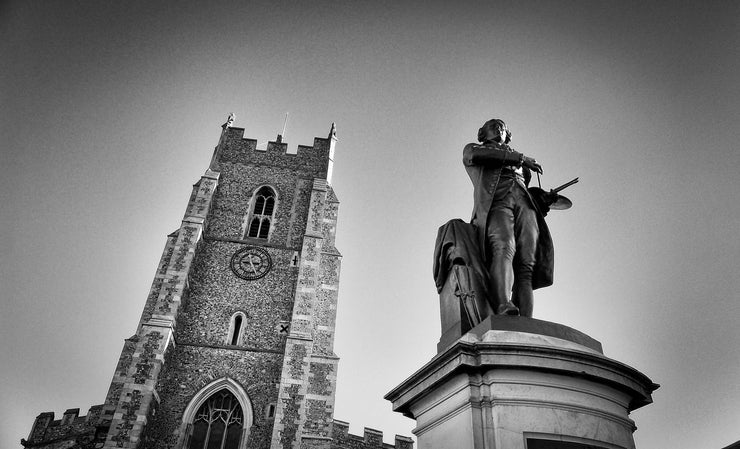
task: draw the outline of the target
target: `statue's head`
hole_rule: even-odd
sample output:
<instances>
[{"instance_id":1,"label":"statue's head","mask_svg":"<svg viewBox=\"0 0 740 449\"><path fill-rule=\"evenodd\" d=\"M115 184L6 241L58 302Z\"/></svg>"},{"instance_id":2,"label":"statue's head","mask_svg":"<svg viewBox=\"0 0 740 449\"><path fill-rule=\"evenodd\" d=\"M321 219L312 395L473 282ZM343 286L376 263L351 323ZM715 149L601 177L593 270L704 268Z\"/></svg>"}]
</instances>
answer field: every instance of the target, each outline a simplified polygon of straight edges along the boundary
<instances>
[{"instance_id":1,"label":"statue's head","mask_svg":"<svg viewBox=\"0 0 740 449\"><path fill-rule=\"evenodd\" d=\"M496 141L501 143L508 144L511 140L511 133L503 120L499 119L491 119L485 123L478 131L478 142Z\"/></svg>"}]
</instances>

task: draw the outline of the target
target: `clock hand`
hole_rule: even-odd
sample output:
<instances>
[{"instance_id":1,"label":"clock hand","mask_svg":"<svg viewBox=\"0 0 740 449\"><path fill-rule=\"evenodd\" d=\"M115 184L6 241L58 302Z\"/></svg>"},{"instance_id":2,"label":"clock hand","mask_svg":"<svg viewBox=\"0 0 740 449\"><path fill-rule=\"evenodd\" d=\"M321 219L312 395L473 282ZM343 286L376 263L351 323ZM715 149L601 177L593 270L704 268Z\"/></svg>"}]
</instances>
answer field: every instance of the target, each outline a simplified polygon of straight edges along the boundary
<instances>
[{"instance_id":1,"label":"clock hand","mask_svg":"<svg viewBox=\"0 0 740 449\"><path fill-rule=\"evenodd\" d=\"M257 273L257 269L254 264L252 258L252 254L248 255L248 260L250 265L252 269L255 274Z\"/></svg>"}]
</instances>

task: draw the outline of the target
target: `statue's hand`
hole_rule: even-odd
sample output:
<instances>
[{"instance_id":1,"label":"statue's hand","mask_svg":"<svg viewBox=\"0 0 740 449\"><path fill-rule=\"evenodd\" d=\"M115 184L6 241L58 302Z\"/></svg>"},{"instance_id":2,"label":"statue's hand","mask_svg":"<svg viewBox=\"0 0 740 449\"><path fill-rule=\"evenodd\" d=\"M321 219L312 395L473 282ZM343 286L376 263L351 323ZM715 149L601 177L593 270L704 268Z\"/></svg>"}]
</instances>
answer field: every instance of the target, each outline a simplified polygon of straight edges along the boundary
<instances>
[{"instance_id":1,"label":"statue's hand","mask_svg":"<svg viewBox=\"0 0 740 449\"><path fill-rule=\"evenodd\" d=\"M522 165L538 173L542 174L543 170L540 164L536 162L537 161L533 158L529 158L531 157L524 156L524 158L522 162Z\"/></svg>"},{"instance_id":2,"label":"statue's hand","mask_svg":"<svg viewBox=\"0 0 740 449\"><path fill-rule=\"evenodd\" d=\"M549 190L551 191L545 193L544 198L545 201L548 207L557 201L559 195L555 192L553 190Z\"/></svg>"}]
</instances>

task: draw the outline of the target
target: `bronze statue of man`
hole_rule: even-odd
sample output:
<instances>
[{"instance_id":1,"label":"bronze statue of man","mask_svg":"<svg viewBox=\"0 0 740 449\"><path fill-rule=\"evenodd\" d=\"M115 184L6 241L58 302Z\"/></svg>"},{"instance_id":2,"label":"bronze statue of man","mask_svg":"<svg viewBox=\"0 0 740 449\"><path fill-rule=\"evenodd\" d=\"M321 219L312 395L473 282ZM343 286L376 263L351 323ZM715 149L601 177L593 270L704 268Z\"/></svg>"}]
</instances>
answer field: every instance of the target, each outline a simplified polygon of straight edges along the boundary
<instances>
[{"instance_id":1,"label":"bronze statue of man","mask_svg":"<svg viewBox=\"0 0 740 449\"><path fill-rule=\"evenodd\" d=\"M527 189L532 171L542 174L542 168L535 159L513 150L509 145L511 134L504 122L498 118L486 122L478 133L479 144L470 143L464 147L463 162L474 188L474 207L471 222L475 229L480 252L490 277L489 291L494 313L531 317L533 309L533 289L552 285L553 249L548 228L544 220L544 211L540 210Z\"/></svg>"}]
</instances>

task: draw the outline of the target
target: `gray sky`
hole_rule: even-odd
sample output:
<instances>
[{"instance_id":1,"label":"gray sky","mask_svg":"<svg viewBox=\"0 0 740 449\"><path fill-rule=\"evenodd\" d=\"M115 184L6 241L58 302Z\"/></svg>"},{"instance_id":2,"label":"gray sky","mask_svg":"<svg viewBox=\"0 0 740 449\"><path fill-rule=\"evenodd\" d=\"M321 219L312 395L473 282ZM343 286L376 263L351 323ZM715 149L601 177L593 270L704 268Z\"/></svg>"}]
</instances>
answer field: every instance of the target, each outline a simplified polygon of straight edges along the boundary
<instances>
[{"instance_id":1,"label":"gray sky","mask_svg":"<svg viewBox=\"0 0 740 449\"><path fill-rule=\"evenodd\" d=\"M18 447L37 414L102 403L124 340L133 334L168 233L178 228L193 183L204 173L226 117L232 111L247 137L273 141L290 112L285 139L291 149L327 135L333 120L339 131L333 184L341 202L337 242L343 258L336 346L340 362L335 418L351 422L351 432L361 434L363 426L384 430L386 442L396 433L410 435L414 422L393 412L382 396L432 357L440 334L438 301L430 269L437 227L453 217L469 218L473 192L461 163L461 152L487 118L503 117L513 132L512 146L544 165L543 187L551 188L579 175L581 182L566 191L575 207L548 215L556 252L555 286L536 292L534 317L571 326L602 342L606 355L635 367L661 385L652 404L633 413L638 448L720 448L740 438L740 339L737 262L740 251L740 188L738 142L740 138L740 2L440 2L213 2L11 1L0 4L0 135L3 175L0 179L0 276L1 294L0 447Z\"/></svg>"}]
</instances>

